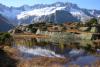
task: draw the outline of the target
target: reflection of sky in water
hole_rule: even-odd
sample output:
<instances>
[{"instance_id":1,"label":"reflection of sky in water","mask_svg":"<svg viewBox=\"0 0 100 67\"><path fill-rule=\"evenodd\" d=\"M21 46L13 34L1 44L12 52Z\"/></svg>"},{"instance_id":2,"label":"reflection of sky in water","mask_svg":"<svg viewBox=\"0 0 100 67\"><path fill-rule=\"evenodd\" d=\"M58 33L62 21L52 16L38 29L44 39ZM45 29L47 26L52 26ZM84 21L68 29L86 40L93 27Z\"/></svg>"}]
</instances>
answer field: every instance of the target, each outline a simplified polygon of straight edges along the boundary
<instances>
[{"instance_id":1,"label":"reflection of sky in water","mask_svg":"<svg viewBox=\"0 0 100 67\"><path fill-rule=\"evenodd\" d=\"M81 66L79 67L84 67L85 65L89 65L89 67L91 67L91 63L92 65L96 60L100 60L100 57L90 56L82 56L77 59L77 60L69 62L68 64L76 64ZM66 64L66 66L67 66L67 65Z\"/></svg>"}]
</instances>

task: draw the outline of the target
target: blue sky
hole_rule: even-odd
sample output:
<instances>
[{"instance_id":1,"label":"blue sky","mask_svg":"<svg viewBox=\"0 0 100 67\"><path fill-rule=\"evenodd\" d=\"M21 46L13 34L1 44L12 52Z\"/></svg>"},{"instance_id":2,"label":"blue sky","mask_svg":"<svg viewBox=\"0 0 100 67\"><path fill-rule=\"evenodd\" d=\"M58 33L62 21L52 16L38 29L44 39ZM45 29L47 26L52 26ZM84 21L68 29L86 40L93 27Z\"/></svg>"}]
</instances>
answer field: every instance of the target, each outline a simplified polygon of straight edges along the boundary
<instances>
[{"instance_id":1,"label":"blue sky","mask_svg":"<svg viewBox=\"0 0 100 67\"><path fill-rule=\"evenodd\" d=\"M100 0L0 0L0 4L1 3L8 6L13 6L18 7L24 5L28 4L27 5L41 4L49 4L60 1L61 2L68 2L66 1L71 2L77 4L78 4L78 6L82 8L93 9L99 9L100 11Z\"/></svg>"}]
</instances>

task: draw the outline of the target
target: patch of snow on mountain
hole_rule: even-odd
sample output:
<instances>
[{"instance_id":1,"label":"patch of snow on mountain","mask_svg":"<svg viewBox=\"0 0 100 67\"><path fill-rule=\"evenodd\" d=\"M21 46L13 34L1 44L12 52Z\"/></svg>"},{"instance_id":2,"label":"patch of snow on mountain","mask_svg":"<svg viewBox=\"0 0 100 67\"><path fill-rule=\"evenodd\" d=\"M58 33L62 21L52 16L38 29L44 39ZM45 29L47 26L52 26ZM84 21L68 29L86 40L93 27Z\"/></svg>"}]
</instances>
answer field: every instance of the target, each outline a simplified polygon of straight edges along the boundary
<instances>
[{"instance_id":1,"label":"patch of snow on mountain","mask_svg":"<svg viewBox=\"0 0 100 67\"><path fill-rule=\"evenodd\" d=\"M75 9L71 8L70 11L71 14L75 16L80 16L82 13L82 11Z\"/></svg>"},{"instance_id":2,"label":"patch of snow on mountain","mask_svg":"<svg viewBox=\"0 0 100 67\"><path fill-rule=\"evenodd\" d=\"M99 18L100 18L100 15L96 16Z\"/></svg>"},{"instance_id":3,"label":"patch of snow on mountain","mask_svg":"<svg viewBox=\"0 0 100 67\"><path fill-rule=\"evenodd\" d=\"M46 8L36 9L35 9L31 11L25 11L20 13L22 14L17 15L17 19L21 19L29 16L38 16L49 15L56 12L56 10L62 10L66 7L44 7Z\"/></svg>"}]
</instances>

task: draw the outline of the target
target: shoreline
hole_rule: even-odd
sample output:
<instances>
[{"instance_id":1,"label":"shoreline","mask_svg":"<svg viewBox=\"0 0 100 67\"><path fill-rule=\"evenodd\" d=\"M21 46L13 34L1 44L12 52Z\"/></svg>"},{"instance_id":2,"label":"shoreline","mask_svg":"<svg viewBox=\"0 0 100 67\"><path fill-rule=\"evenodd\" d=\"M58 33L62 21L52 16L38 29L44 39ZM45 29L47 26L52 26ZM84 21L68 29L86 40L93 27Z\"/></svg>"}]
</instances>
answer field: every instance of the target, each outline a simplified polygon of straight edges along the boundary
<instances>
[{"instance_id":1,"label":"shoreline","mask_svg":"<svg viewBox=\"0 0 100 67\"><path fill-rule=\"evenodd\" d=\"M55 57L55 58L50 58L50 57L42 57L42 56L39 56L39 57L34 57L32 59L29 59L29 60L25 60L23 58L20 57L20 54L19 51L17 49L7 46L4 47L4 50L10 58L14 59L14 60L17 60L16 64L17 64L17 67L30 67L31 64L34 67L36 66L39 67L39 66L42 67L43 66L43 67L66 67L67 65L66 64L68 64L68 67L73 66L75 67L79 66L78 64L70 63L70 62L72 62L72 61L70 61L70 59L69 58L64 59L64 58L57 58ZM100 63L100 59L95 61L95 60L93 64L91 64L92 66L99 67L100 66L99 62ZM88 66L88 64L84 66ZM50 65L52 65L50 66ZM97 66L97 65L99 65ZM69 63L69 64L68 63ZM66 65L66 66L65 65Z\"/></svg>"}]
</instances>

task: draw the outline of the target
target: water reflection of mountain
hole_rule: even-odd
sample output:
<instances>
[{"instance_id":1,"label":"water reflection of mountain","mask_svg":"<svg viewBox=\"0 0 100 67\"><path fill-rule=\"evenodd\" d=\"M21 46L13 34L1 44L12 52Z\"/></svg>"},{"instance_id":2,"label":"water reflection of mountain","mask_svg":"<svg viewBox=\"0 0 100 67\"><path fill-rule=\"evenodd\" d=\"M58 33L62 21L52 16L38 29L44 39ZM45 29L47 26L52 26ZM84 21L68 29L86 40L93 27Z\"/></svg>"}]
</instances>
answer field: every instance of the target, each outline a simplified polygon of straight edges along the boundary
<instances>
[{"instance_id":1,"label":"water reflection of mountain","mask_svg":"<svg viewBox=\"0 0 100 67\"><path fill-rule=\"evenodd\" d=\"M80 45L83 45L81 44L86 45L89 43L89 44L93 43L89 40L84 41L86 40L83 41L79 40L75 40L75 39L72 35L71 37L73 38L69 39L71 38L68 39L68 37L64 37L62 38L60 37L56 38L58 37L46 38L27 38L19 39L15 39L15 46L21 46L34 50L32 49L36 49L36 47L40 47L42 49L53 51L57 54L64 55L64 56L68 56L70 51L74 48L72 47L76 48ZM81 51L75 50L79 52ZM27 55L29 55L28 53Z\"/></svg>"}]
</instances>

